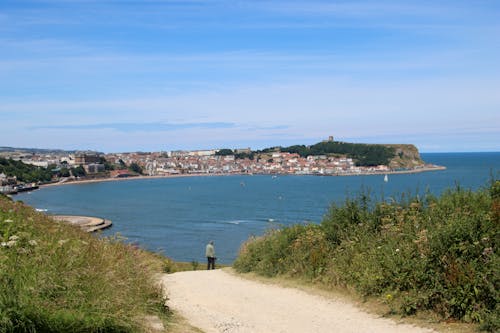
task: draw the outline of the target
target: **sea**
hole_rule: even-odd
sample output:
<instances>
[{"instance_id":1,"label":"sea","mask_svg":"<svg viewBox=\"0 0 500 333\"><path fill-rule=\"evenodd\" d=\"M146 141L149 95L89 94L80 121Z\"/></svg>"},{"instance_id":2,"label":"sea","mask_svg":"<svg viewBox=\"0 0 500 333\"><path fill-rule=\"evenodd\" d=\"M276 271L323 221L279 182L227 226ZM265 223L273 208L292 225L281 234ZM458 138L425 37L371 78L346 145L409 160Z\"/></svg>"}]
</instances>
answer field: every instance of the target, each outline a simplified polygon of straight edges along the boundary
<instances>
[{"instance_id":1,"label":"sea","mask_svg":"<svg viewBox=\"0 0 500 333\"><path fill-rule=\"evenodd\" d=\"M445 166L447 170L407 174L389 174L387 183L382 175L340 176L324 176L292 175L284 176L256 175L204 176L126 180L113 182L87 183L48 187L35 191L16 195L13 199L22 201L49 214L78 215L95 216L110 219L113 223L112 227L99 233L96 237L120 235L126 241L151 251L157 252L178 261L193 262L204 262L205 246L209 240L214 240L218 263L231 264L235 259L241 246L249 237L263 235L267 230L297 223L320 223L332 204L341 204L348 198L352 198L361 193L370 192L376 200L391 200L410 195L422 195L428 192L438 195L448 189L457 187L474 190L488 186L493 178L500 179L500 152L487 153L422 153L421 157L428 163Z\"/></svg>"}]
</instances>

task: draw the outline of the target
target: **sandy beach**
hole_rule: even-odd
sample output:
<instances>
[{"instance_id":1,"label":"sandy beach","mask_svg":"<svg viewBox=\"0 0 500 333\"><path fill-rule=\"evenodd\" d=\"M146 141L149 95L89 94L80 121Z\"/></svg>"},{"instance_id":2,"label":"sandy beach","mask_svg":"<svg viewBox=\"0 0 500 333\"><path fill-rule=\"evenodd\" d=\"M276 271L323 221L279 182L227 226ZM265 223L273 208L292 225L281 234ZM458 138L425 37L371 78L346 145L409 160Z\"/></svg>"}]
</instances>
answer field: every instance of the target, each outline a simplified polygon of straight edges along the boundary
<instances>
[{"instance_id":1,"label":"sandy beach","mask_svg":"<svg viewBox=\"0 0 500 333\"><path fill-rule=\"evenodd\" d=\"M94 179L70 180L72 181L58 182L45 184L41 184L40 187L47 187L67 185L83 184L105 182L123 181L153 179L168 178L195 177L193 176L216 176L213 174L182 174L180 175L166 175L144 176L122 177L98 178Z\"/></svg>"},{"instance_id":2,"label":"sandy beach","mask_svg":"<svg viewBox=\"0 0 500 333\"><path fill-rule=\"evenodd\" d=\"M144 180L151 179L172 178L195 177L231 176L240 175L251 175L244 173L216 174L202 173L197 173L195 174L186 174L164 175L144 176L144 175L129 177L121 177L88 179L64 181L38 185L41 187L47 187L67 185L82 184L117 181ZM343 176L364 176L375 175L408 174L426 172L446 170L446 167L442 166L436 166L427 166L417 169L393 171L381 172L352 173L344 174L299 174L301 175L293 174L254 174L257 175L267 175L290 176L302 176L306 175L330 177Z\"/></svg>"}]
</instances>

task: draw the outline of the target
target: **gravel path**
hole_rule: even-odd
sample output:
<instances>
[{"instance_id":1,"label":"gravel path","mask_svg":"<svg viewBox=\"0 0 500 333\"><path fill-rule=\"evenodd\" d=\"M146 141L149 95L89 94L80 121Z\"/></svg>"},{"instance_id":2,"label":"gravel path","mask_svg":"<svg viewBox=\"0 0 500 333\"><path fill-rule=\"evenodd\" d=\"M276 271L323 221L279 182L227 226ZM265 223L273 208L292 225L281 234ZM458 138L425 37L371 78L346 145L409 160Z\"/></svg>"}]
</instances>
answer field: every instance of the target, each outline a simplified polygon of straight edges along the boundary
<instances>
[{"instance_id":1,"label":"gravel path","mask_svg":"<svg viewBox=\"0 0 500 333\"><path fill-rule=\"evenodd\" d=\"M214 332L243 333L303 332L370 333L421 333L434 331L409 325L398 324L391 320L374 316L360 310L353 305L337 299L329 299L292 288L285 288L244 279L221 270L191 271L164 275L162 279L169 298L168 305L182 315L193 325L208 333Z\"/></svg>"}]
</instances>

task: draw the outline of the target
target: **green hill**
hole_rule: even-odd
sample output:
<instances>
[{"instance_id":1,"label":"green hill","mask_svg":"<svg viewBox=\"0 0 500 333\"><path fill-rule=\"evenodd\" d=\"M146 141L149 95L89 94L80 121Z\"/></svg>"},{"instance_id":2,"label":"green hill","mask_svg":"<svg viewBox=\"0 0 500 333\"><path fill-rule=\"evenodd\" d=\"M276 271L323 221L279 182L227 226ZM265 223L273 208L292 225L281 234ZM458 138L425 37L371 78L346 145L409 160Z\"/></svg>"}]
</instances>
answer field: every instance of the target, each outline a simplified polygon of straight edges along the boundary
<instances>
[{"instance_id":1,"label":"green hill","mask_svg":"<svg viewBox=\"0 0 500 333\"><path fill-rule=\"evenodd\" d=\"M393 169L408 168L425 165L420 156L418 150L414 145L408 144L374 144L352 143L337 141L323 141L310 146L302 145L295 145L287 147L276 147L268 148L255 152L257 154L264 154L276 151L294 153L298 154L302 157L323 155L332 156L345 156L353 159L357 166L370 166L385 165L389 166Z\"/></svg>"},{"instance_id":2,"label":"green hill","mask_svg":"<svg viewBox=\"0 0 500 333\"><path fill-rule=\"evenodd\" d=\"M24 163L20 161L13 160L0 157L0 172L10 177L16 176L18 181L25 182L47 182L51 180L53 174L49 168L39 167Z\"/></svg>"},{"instance_id":3,"label":"green hill","mask_svg":"<svg viewBox=\"0 0 500 333\"><path fill-rule=\"evenodd\" d=\"M125 244L118 239L103 239L87 234L75 227L57 222L46 216L19 202L14 202L0 194L0 332L145 332L145 319L149 314L165 318L164 300L161 291L155 282L155 274L163 269L164 261L149 253Z\"/></svg>"}]
</instances>

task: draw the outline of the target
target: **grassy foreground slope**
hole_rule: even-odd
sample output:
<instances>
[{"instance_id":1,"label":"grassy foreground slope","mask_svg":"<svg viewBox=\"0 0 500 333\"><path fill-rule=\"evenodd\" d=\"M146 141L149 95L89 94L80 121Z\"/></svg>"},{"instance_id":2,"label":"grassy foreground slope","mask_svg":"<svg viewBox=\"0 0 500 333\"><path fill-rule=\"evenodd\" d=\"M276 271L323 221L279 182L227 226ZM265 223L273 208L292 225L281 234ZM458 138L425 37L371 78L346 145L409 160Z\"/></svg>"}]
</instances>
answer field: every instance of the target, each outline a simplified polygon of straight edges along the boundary
<instances>
[{"instance_id":1,"label":"grassy foreground slope","mask_svg":"<svg viewBox=\"0 0 500 333\"><path fill-rule=\"evenodd\" d=\"M157 315L164 318L165 310L162 294L155 281L154 274L162 269L163 261L149 253L125 244L115 239L101 239L87 234L74 227L57 222L25 205L0 195L0 332L128 332L143 331L146 315Z\"/></svg>"},{"instance_id":2,"label":"grassy foreground slope","mask_svg":"<svg viewBox=\"0 0 500 333\"><path fill-rule=\"evenodd\" d=\"M349 199L341 206L333 205L321 224L298 225L270 231L263 237L252 238L243 245L234 266L240 272L253 271L266 276L286 275L308 279L327 286L334 285L353 289L362 295L376 297L386 303L393 313L408 315L421 311L433 311L443 318L480 323L481 328L497 332L500 328L500 258L498 252L500 233L500 181L496 181L487 189L474 192L457 187L436 198L429 194L421 198L403 198L398 202L371 202L370 196L362 195L355 199Z\"/></svg>"}]
</instances>

